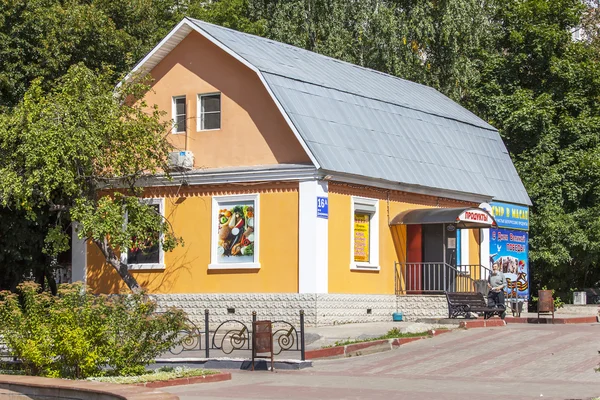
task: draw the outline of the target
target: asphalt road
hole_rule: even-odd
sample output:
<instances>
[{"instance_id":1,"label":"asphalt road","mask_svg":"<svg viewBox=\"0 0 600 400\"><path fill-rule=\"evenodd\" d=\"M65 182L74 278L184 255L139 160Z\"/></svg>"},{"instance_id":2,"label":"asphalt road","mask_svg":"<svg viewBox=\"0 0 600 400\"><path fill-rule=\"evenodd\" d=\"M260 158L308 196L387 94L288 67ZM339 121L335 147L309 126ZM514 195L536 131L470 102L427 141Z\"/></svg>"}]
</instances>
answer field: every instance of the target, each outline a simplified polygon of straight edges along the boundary
<instances>
[{"instance_id":1,"label":"asphalt road","mask_svg":"<svg viewBox=\"0 0 600 400\"><path fill-rule=\"evenodd\" d=\"M300 371L253 372L234 371L232 381L165 388L164 390L179 395L181 400L198 399L284 399L288 400L329 399L517 399L589 399L600 395L600 373L594 370L600 362L600 324L548 325L513 324L505 327L461 330L405 345L396 350L360 357L332 360L314 361L314 367Z\"/></svg>"}]
</instances>

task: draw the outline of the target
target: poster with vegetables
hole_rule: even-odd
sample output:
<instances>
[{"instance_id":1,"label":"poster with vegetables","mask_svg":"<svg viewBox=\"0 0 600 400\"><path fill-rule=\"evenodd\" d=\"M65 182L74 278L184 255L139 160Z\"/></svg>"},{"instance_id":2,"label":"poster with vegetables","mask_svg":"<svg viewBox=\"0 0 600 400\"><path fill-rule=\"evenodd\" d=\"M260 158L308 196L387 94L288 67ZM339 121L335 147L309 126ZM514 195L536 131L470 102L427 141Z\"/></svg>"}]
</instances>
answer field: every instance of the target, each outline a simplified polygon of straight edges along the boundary
<instances>
[{"instance_id":1,"label":"poster with vegetables","mask_svg":"<svg viewBox=\"0 0 600 400\"><path fill-rule=\"evenodd\" d=\"M254 201L231 204L220 204L220 209L218 213L218 231L217 258L219 263L241 263L254 262L255 235L254 232Z\"/></svg>"}]
</instances>

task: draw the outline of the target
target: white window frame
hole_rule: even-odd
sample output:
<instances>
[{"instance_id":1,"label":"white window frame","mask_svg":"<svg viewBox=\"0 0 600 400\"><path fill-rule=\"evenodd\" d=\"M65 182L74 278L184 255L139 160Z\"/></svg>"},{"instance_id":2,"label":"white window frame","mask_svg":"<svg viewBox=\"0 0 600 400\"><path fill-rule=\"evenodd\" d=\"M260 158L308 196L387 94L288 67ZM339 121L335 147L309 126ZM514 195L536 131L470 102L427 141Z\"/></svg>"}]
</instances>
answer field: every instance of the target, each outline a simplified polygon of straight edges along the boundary
<instances>
[{"instance_id":1,"label":"white window frame","mask_svg":"<svg viewBox=\"0 0 600 400\"><path fill-rule=\"evenodd\" d=\"M173 120L172 129L172 134L185 134L187 130L187 119L188 109L187 104L186 95L180 95L178 96L173 96L172 99L172 122ZM179 99L184 99L185 101L185 114L184 114L186 122L186 129L182 130L179 130L179 126L178 128L177 123L176 104L176 100L178 100Z\"/></svg>"},{"instance_id":2,"label":"white window frame","mask_svg":"<svg viewBox=\"0 0 600 400\"><path fill-rule=\"evenodd\" d=\"M350 229L351 248L350 255L351 257L350 270L375 271L380 271L379 258L379 237L380 233L379 214L379 200L377 199L353 196L351 200ZM354 261L354 239L354 222L357 205L364 205L366 206L375 207L375 212L372 214L369 225L370 229L369 236L369 262L358 262Z\"/></svg>"},{"instance_id":3,"label":"white window frame","mask_svg":"<svg viewBox=\"0 0 600 400\"><path fill-rule=\"evenodd\" d=\"M211 224L211 262L208 267L209 270L245 270L260 269L260 263L259 252L261 244L260 241L260 205L259 201L260 197L258 193L254 194L219 196L212 197ZM218 213L221 208L220 203L234 202L253 201L254 203L254 256L254 262L238 263L219 263L216 250L218 245L218 220L217 222Z\"/></svg>"},{"instance_id":4,"label":"white window frame","mask_svg":"<svg viewBox=\"0 0 600 400\"><path fill-rule=\"evenodd\" d=\"M164 250L159 242L159 263L129 264L128 261L128 250L123 251L121 254L121 262L128 265L129 270L165 270L164 255ZM141 202L144 202L149 205L159 205L159 210L160 214L164 219L165 215L165 198L152 198L150 199L140 199ZM160 240L161 243L164 238L163 232L161 233ZM126 216L125 225L127 222L127 214Z\"/></svg>"},{"instance_id":5,"label":"white window frame","mask_svg":"<svg viewBox=\"0 0 600 400\"><path fill-rule=\"evenodd\" d=\"M199 133L199 131L216 131L221 129L222 125L222 96L221 92L214 92L212 93L203 93L197 95L197 125L196 129ZM215 95L219 95L220 104L219 115L219 128L207 129L203 129L202 124L203 120L203 116L205 113L202 109L202 97L213 96ZM209 114L214 114L217 112L206 112Z\"/></svg>"}]
</instances>

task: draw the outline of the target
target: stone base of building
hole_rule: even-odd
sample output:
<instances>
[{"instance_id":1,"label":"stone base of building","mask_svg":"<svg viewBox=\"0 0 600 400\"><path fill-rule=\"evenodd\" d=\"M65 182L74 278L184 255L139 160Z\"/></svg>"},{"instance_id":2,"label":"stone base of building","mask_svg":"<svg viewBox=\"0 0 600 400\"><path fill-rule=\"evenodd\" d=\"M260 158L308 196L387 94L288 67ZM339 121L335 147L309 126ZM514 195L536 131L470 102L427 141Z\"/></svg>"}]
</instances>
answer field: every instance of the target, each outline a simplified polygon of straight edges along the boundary
<instances>
[{"instance_id":1,"label":"stone base of building","mask_svg":"<svg viewBox=\"0 0 600 400\"><path fill-rule=\"evenodd\" d=\"M392 321L392 313L401 312L405 321L414 321L420 318L443 318L448 316L447 302L444 295L414 295L406 296L384 295L336 294L306 294L288 293L284 294L246 293L244 294L173 294L153 295L162 308L175 307L183 309L195 324L203 326L205 309L209 309L211 326L232 319L251 322L253 310L257 312L257 320L282 320L292 322L299 320L299 311L304 310L306 326L317 326L356 323Z\"/></svg>"}]
</instances>

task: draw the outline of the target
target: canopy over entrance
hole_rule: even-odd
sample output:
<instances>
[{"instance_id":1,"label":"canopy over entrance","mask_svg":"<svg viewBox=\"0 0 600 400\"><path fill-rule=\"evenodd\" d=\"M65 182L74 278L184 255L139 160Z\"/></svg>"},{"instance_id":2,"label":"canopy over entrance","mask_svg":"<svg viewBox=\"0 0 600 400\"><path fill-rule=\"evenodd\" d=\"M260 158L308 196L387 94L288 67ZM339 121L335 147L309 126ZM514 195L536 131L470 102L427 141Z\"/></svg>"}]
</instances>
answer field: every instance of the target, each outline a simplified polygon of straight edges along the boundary
<instances>
[{"instance_id":1,"label":"canopy over entrance","mask_svg":"<svg viewBox=\"0 0 600 400\"><path fill-rule=\"evenodd\" d=\"M471 229L496 227L496 223L492 215L485 210L478 208L431 208L429 209L422 209L408 210L399 214L391 221L390 225L432 224L453 224L459 229Z\"/></svg>"}]
</instances>

